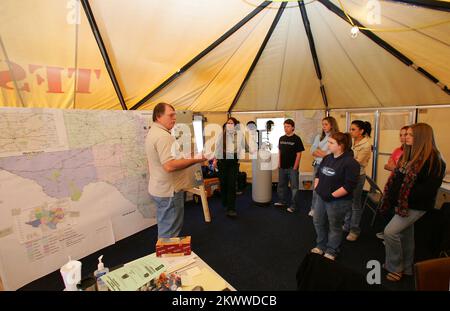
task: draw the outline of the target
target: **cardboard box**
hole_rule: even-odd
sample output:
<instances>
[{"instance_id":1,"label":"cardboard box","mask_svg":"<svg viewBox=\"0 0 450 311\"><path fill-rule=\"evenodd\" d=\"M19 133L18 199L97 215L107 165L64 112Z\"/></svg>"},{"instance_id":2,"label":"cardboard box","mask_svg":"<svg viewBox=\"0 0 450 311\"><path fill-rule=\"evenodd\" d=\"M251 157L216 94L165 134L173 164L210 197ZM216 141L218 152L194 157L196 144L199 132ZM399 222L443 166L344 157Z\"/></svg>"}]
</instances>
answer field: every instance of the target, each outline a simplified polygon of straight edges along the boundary
<instances>
[{"instance_id":1,"label":"cardboard box","mask_svg":"<svg viewBox=\"0 0 450 311\"><path fill-rule=\"evenodd\" d=\"M299 172L299 190L313 190L313 173L311 172Z\"/></svg>"},{"instance_id":2,"label":"cardboard box","mask_svg":"<svg viewBox=\"0 0 450 311\"><path fill-rule=\"evenodd\" d=\"M219 178L215 177L216 178L210 178L204 179L204 184L207 197L211 197L214 193L215 190L220 190L220 182Z\"/></svg>"},{"instance_id":3,"label":"cardboard box","mask_svg":"<svg viewBox=\"0 0 450 311\"><path fill-rule=\"evenodd\" d=\"M157 240L156 247L156 257L176 256L191 255L191 236L185 236L187 237L165 238L161 238Z\"/></svg>"}]
</instances>

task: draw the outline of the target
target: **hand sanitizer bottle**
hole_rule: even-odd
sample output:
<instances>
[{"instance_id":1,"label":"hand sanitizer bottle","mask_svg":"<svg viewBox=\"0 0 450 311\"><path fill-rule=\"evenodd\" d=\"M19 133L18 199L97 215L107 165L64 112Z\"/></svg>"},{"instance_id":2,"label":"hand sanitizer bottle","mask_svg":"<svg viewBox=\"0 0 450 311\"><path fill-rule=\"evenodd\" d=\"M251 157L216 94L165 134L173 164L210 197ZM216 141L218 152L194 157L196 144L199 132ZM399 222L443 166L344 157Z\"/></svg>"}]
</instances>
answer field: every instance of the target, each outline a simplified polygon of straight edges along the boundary
<instances>
[{"instance_id":1,"label":"hand sanitizer bottle","mask_svg":"<svg viewBox=\"0 0 450 311\"><path fill-rule=\"evenodd\" d=\"M98 267L96 271L94 271L94 276L96 279L97 287L97 291L108 291L108 287L106 284L100 277L104 275L109 272L109 269L104 267L104 265L102 261L103 255L102 255L97 259L99 260Z\"/></svg>"}]
</instances>

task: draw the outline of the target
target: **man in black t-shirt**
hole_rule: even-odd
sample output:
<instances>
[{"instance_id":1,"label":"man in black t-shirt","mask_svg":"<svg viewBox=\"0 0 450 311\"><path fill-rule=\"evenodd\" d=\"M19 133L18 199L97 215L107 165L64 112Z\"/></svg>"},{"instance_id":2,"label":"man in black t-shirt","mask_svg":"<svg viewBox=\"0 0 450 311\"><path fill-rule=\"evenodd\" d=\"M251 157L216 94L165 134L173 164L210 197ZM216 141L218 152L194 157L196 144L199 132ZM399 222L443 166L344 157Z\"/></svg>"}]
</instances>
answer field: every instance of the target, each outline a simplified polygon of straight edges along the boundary
<instances>
[{"instance_id":1,"label":"man in black t-shirt","mask_svg":"<svg viewBox=\"0 0 450 311\"><path fill-rule=\"evenodd\" d=\"M298 171L301 157L301 153L305 150L301 138L294 133L295 127L294 120L288 119L284 123L284 128L286 135L279 138L279 176L278 189L277 189L279 201L273 205L281 207L288 205L288 184L289 182L292 194L291 202L286 210L293 213L296 208L295 201L295 197L299 187L299 175Z\"/></svg>"}]
</instances>

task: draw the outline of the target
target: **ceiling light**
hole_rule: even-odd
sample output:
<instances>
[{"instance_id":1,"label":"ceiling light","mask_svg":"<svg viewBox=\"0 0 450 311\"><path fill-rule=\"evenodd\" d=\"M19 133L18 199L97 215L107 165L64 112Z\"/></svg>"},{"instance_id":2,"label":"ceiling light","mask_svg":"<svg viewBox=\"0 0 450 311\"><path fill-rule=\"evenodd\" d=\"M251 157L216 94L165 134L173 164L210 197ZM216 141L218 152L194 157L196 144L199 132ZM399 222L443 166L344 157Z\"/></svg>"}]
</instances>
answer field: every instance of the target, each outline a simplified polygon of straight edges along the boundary
<instances>
[{"instance_id":1,"label":"ceiling light","mask_svg":"<svg viewBox=\"0 0 450 311\"><path fill-rule=\"evenodd\" d=\"M357 37L359 33L359 29L358 26L353 26L351 29L350 34L351 32L351 36L352 38L356 38Z\"/></svg>"}]
</instances>

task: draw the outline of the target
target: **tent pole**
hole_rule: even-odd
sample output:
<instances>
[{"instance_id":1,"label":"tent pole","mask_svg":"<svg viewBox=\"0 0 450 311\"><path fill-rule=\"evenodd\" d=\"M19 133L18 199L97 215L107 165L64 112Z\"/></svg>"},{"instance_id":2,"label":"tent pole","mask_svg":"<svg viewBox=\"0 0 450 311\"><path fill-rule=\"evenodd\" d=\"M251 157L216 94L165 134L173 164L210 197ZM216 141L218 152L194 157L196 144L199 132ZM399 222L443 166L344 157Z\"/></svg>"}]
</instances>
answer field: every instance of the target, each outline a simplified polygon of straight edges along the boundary
<instances>
[{"instance_id":1,"label":"tent pole","mask_svg":"<svg viewBox=\"0 0 450 311\"><path fill-rule=\"evenodd\" d=\"M322 96L323 101L325 106L325 109L328 109L329 105L328 104L327 96L325 91L325 87L322 83L322 80L321 82L320 89Z\"/></svg>"},{"instance_id":2,"label":"tent pole","mask_svg":"<svg viewBox=\"0 0 450 311\"><path fill-rule=\"evenodd\" d=\"M234 98L232 103L228 110L230 114L240 97L242 93L244 88L257 64L270 38L278 23L287 4L286 2L283 2L278 10L273 22L268 31L249 69Z\"/></svg>"},{"instance_id":3,"label":"tent pole","mask_svg":"<svg viewBox=\"0 0 450 311\"><path fill-rule=\"evenodd\" d=\"M421 67L417 65L410 59L371 31L364 29L360 29L360 31L366 35L370 39L375 43L387 51L395 57L406 65L414 69L423 75L436 85L443 91L448 95L450 95L450 91L447 86L442 83L435 77L427 71ZM318 0L321 4L340 17L345 21L350 24L350 22L347 18L346 14L329 0ZM350 16L351 20L353 21L354 25L362 28L366 27L354 18Z\"/></svg>"},{"instance_id":4,"label":"tent pole","mask_svg":"<svg viewBox=\"0 0 450 311\"><path fill-rule=\"evenodd\" d=\"M311 54L318 79L321 80L322 76L319 62L315 46L315 44L309 20L305 6L303 1L299 1L299 8L301 13L302 19L304 25L308 40Z\"/></svg>"},{"instance_id":5,"label":"tent pole","mask_svg":"<svg viewBox=\"0 0 450 311\"><path fill-rule=\"evenodd\" d=\"M24 101L18 85L17 81L15 77L14 71L11 65L11 61L10 61L5 47L2 39L0 35L0 46L3 52L6 62L8 66L9 74L10 74L16 91L22 107L25 107Z\"/></svg>"},{"instance_id":6,"label":"tent pole","mask_svg":"<svg viewBox=\"0 0 450 311\"><path fill-rule=\"evenodd\" d=\"M408 4L414 6L418 6L423 7L429 9L438 10L448 12L450 12L450 3L441 1L429 0L388 0L386 1L394 2L398 2Z\"/></svg>"},{"instance_id":7,"label":"tent pole","mask_svg":"<svg viewBox=\"0 0 450 311\"><path fill-rule=\"evenodd\" d=\"M362 108L354 108L350 107L346 108L332 108L329 110L336 111L344 111L361 112L365 111L366 112L370 111L371 112L377 110L383 111L384 110L400 110L421 109L444 108L450 108L450 104L445 104L441 105L431 105L411 106L402 106L384 107L376 108L372 107Z\"/></svg>"},{"instance_id":8,"label":"tent pole","mask_svg":"<svg viewBox=\"0 0 450 311\"><path fill-rule=\"evenodd\" d=\"M349 132L350 130L351 120L350 116L350 112L346 111L346 132Z\"/></svg>"},{"instance_id":9,"label":"tent pole","mask_svg":"<svg viewBox=\"0 0 450 311\"><path fill-rule=\"evenodd\" d=\"M81 0L82 5L90 25L103 59L111 80L123 110L128 110L124 100L119 84L117 80L109 57L103 40L97 25L92 11L88 0Z\"/></svg>"},{"instance_id":10,"label":"tent pole","mask_svg":"<svg viewBox=\"0 0 450 311\"><path fill-rule=\"evenodd\" d=\"M173 74L133 106L129 109L136 110L151 98L158 93L187 70L196 63L202 58L219 45L233 34L270 4L271 4L271 1L265 1L230 29L218 39L215 41L176 72Z\"/></svg>"},{"instance_id":11,"label":"tent pole","mask_svg":"<svg viewBox=\"0 0 450 311\"><path fill-rule=\"evenodd\" d=\"M313 61L317 77L320 83L320 89L322 97L323 102L326 110L328 109L328 102L326 94L325 87L322 80L322 75L316 49L314 40L311 28L305 5L303 1L298 1L300 11L307 36L311 54Z\"/></svg>"},{"instance_id":12,"label":"tent pole","mask_svg":"<svg viewBox=\"0 0 450 311\"><path fill-rule=\"evenodd\" d=\"M372 178L376 183L377 179L378 157L379 153L379 148L380 128L380 111L376 109L375 115L374 134L374 138L372 164Z\"/></svg>"}]
</instances>

